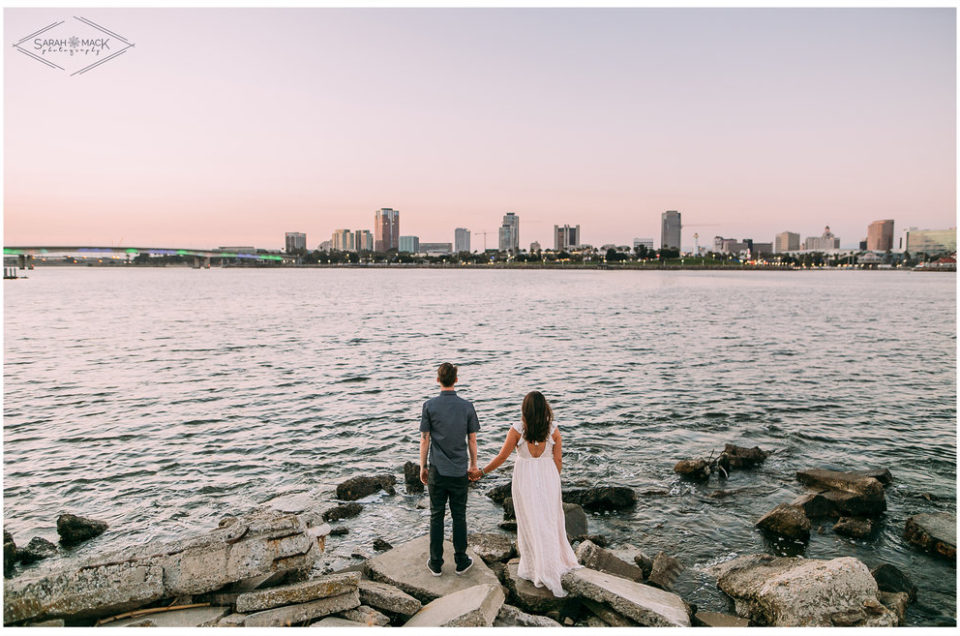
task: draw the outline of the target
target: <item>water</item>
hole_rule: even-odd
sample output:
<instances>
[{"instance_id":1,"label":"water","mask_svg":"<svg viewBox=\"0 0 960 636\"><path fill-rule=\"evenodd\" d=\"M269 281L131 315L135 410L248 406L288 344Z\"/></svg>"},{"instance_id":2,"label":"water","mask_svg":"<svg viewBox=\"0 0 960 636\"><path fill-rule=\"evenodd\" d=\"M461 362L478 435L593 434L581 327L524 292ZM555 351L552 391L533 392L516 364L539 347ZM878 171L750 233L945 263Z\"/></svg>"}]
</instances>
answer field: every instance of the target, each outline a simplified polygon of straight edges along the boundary
<instances>
[{"instance_id":1,"label":"water","mask_svg":"<svg viewBox=\"0 0 960 636\"><path fill-rule=\"evenodd\" d=\"M396 497L371 496L347 536L330 539L323 567L341 567L379 535L393 544L426 532L428 511L416 509L417 497L405 495L398 467L417 458L421 402L436 394L435 366L446 359L460 364L459 394L475 402L481 422L480 459L485 464L498 450L526 392L536 387L550 399L564 435L564 482L624 484L641 493L635 510L592 517L590 530L654 554L663 548L689 565L677 591L703 609L729 611L727 602L703 568L736 555L775 550L752 525L764 512L802 492L794 471L815 466L849 469L888 466L895 477L877 536L868 542L815 533L804 553L809 557L856 556L872 567L886 561L903 569L920 588L907 622L927 625L956 619L955 568L906 546L900 535L908 515L956 509L956 278L950 274L899 272L636 272L473 270L237 270L49 268L33 270L28 280L5 282L4 524L22 543L36 534L55 541L57 513L77 512L109 521L110 532L64 557L72 559L153 539L169 539L213 528L221 517L263 504L293 510L329 507L336 483L360 473L395 472L401 484ZM671 467L679 459L709 454L729 441L774 451L760 471L735 472L725 484L693 485L676 480ZM495 530L502 510L477 491L469 496L470 531ZM511 461L481 487L509 479Z\"/></svg>"}]
</instances>

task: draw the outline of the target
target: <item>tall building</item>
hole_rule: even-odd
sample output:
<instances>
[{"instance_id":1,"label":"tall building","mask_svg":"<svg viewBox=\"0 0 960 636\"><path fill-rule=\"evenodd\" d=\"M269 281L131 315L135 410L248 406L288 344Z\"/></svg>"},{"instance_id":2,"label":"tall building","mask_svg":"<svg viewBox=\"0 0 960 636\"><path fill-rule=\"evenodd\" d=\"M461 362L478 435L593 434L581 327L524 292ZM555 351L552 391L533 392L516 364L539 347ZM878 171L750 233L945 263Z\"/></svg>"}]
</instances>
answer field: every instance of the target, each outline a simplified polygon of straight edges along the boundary
<instances>
[{"instance_id":1,"label":"tall building","mask_svg":"<svg viewBox=\"0 0 960 636\"><path fill-rule=\"evenodd\" d=\"M509 212L504 215L502 224L499 230L499 250L512 252L514 254L519 253L519 218L514 212Z\"/></svg>"},{"instance_id":2,"label":"tall building","mask_svg":"<svg viewBox=\"0 0 960 636\"><path fill-rule=\"evenodd\" d=\"M353 247L352 251L360 252L365 251L373 251L374 247L374 241L373 234L368 230L358 230L353 233Z\"/></svg>"},{"instance_id":3,"label":"tall building","mask_svg":"<svg viewBox=\"0 0 960 636\"><path fill-rule=\"evenodd\" d=\"M783 253L792 251L796 251L800 249L800 234L786 231L776 235L774 248L776 253Z\"/></svg>"},{"instance_id":4,"label":"tall building","mask_svg":"<svg viewBox=\"0 0 960 636\"><path fill-rule=\"evenodd\" d=\"M399 248L399 211L389 208L382 208L375 211L374 234L374 250L377 252L386 252L390 250Z\"/></svg>"},{"instance_id":5,"label":"tall building","mask_svg":"<svg viewBox=\"0 0 960 636\"><path fill-rule=\"evenodd\" d=\"M455 228L455 253L466 252L470 252L471 248L470 244L471 238L470 230L463 228Z\"/></svg>"},{"instance_id":6,"label":"tall building","mask_svg":"<svg viewBox=\"0 0 960 636\"><path fill-rule=\"evenodd\" d=\"M661 241L661 248L671 248L679 250L681 243L681 214L677 211L666 211L662 213L661 222L662 222Z\"/></svg>"},{"instance_id":7,"label":"tall building","mask_svg":"<svg viewBox=\"0 0 960 636\"><path fill-rule=\"evenodd\" d=\"M839 245L840 241L839 237L835 237L830 230L829 226L826 226L823 234L819 237L809 237L805 240L803 249L809 251L827 251L839 249Z\"/></svg>"},{"instance_id":8,"label":"tall building","mask_svg":"<svg viewBox=\"0 0 960 636\"><path fill-rule=\"evenodd\" d=\"M419 253L420 247L419 237L415 236L400 236L398 239L398 252L405 252L413 254Z\"/></svg>"},{"instance_id":9,"label":"tall building","mask_svg":"<svg viewBox=\"0 0 960 636\"><path fill-rule=\"evenodd\" d=\"M638 247L643 246L649 251L653 251L653 247L654 241L652 238L634 238L633 241L634 250L636 251Z\"/></svg>"},{"instance_id":10,"label":"tall building","mask_svg":"<svg viewBox=\"0 0 960 636\"><path fill-rule=\"evenodd\" d=\"M331 249L338 251L354 251L355 247L354 233L346 229L338 229L333 232L331 239Z\"/></svg>"},{"instance_id":11,"label":"tall building","mask_svg":"<svg viewBox=\"0 0 960 636\"><path fill-rule=\"evenodd\" d=\"M883 251L892 250L893 246L894 220L882 220L871 223L868 227L868 233L866 243L866 249L872 251Z\"/></svg>"},{"instance_id":12,"label":"tall building","mask_svg":"<svg viewBox=\"0 0 960 636\"><path fill-rule=\"evenodd\" d=\"M566 225L562 226L554 225L554 247L555 251L559 251L577 247L581 242L580 224L573 227Z\"/></svg>"},{"instance_id":13,"label":"tall building","mask_svg":"<svg viewBox=\"0 0 960 636\"><path fill-rule=\"evenodd\" d=\"M956 244L956 228L944 230L919 230L912 228L905 231L901 240L903 244L902 249L913 255L920 254L953 253L957 251Z\"/></svg>"},{"instance_id":14,"label":"tall building","mask_svg":"<svg viewBox=\"0 0 960 636\"><path fill-rule=\"evenodd\" d=\"M288 253L292 253L306 250L306 234L298 232L285 232L285 251Z\"/></svg>"}]
</instances>

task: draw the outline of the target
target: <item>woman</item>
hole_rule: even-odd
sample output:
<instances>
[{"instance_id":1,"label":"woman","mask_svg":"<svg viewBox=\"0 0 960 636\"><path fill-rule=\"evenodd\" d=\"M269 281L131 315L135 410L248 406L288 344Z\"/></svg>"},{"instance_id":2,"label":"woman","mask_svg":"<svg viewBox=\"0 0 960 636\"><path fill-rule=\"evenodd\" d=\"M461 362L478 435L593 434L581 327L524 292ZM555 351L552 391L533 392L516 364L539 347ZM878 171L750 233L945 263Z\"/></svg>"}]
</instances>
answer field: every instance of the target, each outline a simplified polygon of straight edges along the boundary
<instances>
[{"instance_id":1,"label":"woman","mask_svg":"<svg viewBox=\"0 0 960 636\"><path fill-rule=\"evenodd\" d=\"M548 403L539 391L532 391L525 396L522 405L522 420L511 427L500 453L486 466L473 475L477 479L496 469L517 449L519 454L514 467L512 486L512 496L517 522L517 540L520 557L517 576L532 582L537 587L545 586L557 597L567 596L560 583L563 573L580 566L567 540L561 496L560 475L562 464L561 436Z\"/></svg>"}]
</instances>

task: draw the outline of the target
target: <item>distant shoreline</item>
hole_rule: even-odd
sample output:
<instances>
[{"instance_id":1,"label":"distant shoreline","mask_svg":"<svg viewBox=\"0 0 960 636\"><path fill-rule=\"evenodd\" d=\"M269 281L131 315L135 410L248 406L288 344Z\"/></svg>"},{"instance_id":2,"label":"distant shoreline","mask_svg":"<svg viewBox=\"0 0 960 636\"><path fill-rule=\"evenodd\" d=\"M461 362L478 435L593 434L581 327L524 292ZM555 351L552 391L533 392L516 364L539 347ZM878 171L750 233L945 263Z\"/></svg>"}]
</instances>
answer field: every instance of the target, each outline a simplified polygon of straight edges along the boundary
<instances>
[{"instance_id":1,"label":"distant shoreline","mask_svg":"<svg viewBox=\"0 0 960 636\"><path fill-rule=\"evenodd\" d=\"M379 263L360 264L348 263L326 264L284 265L232 265L198 268L185 264L85 263L35 263L36 268L78 268L141 269L280 269L284 270L299 269L390 269L493 270L583 270L606 271L781 271L785 272L838 270L843 271L886 271L955 272L954 270L926 268L829 267L804 267L765 265L744 265L736 264L708 266L704 265L650 264L613 265L590 263L546 264L531 264L525 263L463 264L393 263L389 264ZM17 270L24 273L28 270Z\"/></svg>"}]
</instances>

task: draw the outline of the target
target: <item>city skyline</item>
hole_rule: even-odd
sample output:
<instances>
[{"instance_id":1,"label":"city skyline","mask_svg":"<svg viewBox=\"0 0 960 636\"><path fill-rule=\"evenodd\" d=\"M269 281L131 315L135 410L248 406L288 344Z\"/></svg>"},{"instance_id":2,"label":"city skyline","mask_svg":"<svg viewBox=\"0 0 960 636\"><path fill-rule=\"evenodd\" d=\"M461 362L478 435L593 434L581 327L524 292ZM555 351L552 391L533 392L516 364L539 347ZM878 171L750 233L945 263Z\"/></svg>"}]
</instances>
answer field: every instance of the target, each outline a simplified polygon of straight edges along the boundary
<instances>
[{"instance_id":1,"label":"city skyline","mask_svg":"<svg viewBox=\"0 0 960 636\"><path fill-rule=\"evenodd\" d=\"M524 220L520 244L552 245L552 225L585 221L584 243L630 245L635 237L660 237L660 214L667 209L683 212L682 249L691 250L695 231L704 245L716 235L770 242L784 230L812 237L829 224L843 247L856 247L872 221L896 218L897 227L940 229L956 226L956 128L955 12L951 9L514 9L400 10L97 9L90 16L136 42L136 49L80 77L58 75L24 55L5 58L5 244L142 244L282 246L283 231L305 232L311 249L339 228L371 229L370 212L385 205L404 212L402 233L430 242L453 242L455 227L470 228L474 248L495 244L501 216L513 210ZM5 13L5 41L14 42L64 14L61 9L8 9ZM247 45L269 31L286 35L267 51ZM583 46L557 47L574 36Z\"/></svg>"}]
</instances>

